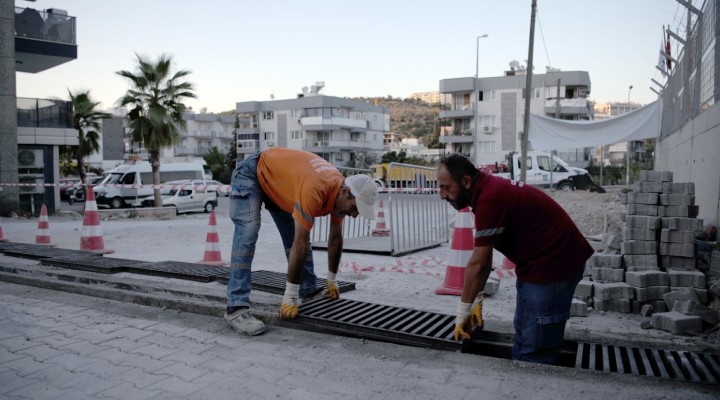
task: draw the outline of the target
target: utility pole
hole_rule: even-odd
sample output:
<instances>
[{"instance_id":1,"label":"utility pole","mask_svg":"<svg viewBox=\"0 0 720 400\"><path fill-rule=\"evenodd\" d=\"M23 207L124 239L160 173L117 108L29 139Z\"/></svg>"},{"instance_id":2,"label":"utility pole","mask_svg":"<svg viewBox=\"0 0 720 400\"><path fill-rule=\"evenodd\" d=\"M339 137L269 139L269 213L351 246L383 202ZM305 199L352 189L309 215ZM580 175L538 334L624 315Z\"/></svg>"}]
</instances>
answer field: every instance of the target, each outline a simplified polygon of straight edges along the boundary
<instances>
[{"instance_id":1,"label":"utility pole","mask_svg":"<svg viewBox=\"0 0 720 400\"><path fill-rule=\"evenodd\" d=\"M532 90L533 58L534 36L534 31L537 2L536 0L532 0L531 11L531 19L529 43L526 88L525 102L524 125L521 140L521 166L520 181L524 183L526 181L528 144L529 140L528 136L530 112L530 100L533 95Z\"/></svg>"},{"instance_id":2,"label":"utility pole","mask_svg":"<svg viewBox=\"0 0 720 400\"><path fill-rule=\"evenodd\" d=\"M560 100L560 96L561 80L559 77L557 81L555 112L555 118L560 120L560 113L561 109ZM551 150L550 155L551 153L550 162L550 185L551 191L554 191L555 187L553 184L553 174L554 166L553 164L554 160L555 150Z\"/></svg>"}]
</instances>

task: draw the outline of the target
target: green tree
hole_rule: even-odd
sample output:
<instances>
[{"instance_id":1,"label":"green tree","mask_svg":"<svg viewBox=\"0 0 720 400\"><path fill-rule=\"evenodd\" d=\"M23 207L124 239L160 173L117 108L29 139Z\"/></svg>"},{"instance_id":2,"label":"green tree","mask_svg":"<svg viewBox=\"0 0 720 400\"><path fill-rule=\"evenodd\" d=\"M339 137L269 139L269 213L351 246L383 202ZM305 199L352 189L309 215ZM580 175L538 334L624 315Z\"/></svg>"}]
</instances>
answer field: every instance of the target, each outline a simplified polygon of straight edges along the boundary
<instances>
[{"instance_id":1,"label":"green tree","mask_svg":"<svg viewBox=\"0 0 720 400\"><path fill-rule=\"evenodd\" d=\"M90 155L100 150L99 136L100 124L101 119L112 117L109 113L97 111L96 107L101 103L92 101L89 91L79 92L74 93L68 90L73 109L73 128L78 131L78 145L73 147L73 155L76 160L76 164L78 174L83 184L87 184L86 179L85 158Z\"/></svg>"},{"instance_id":2,"label":"green tree","mask_svg":"<svg viewBox=\"0 0 720 400\"><path fill-rule=\"evenodd\" d=\"M227 183L226 179L227 173L227 156L220 151L217 147L218 146L214 146L204 154L203 158L212 171L213 177L219 181L223 183Z\"/></svg>"},{"instance_id":3,"label":"green tree","mask_svg":"<svg viewBox=\"0 0 720 400\"><path fill-rule=\"evenodd\" d=\"M190 98L195 98L194 89L192 83L181 81L192 72L185 70L180 70L171 75L172 57L163 54L154 62L136 54L138 63L136 71L118 71L117 74L128 79L131 87L118 102L122 106L129 106L128 117L131 140L136 143L142 143L149 153L149 160L152 166L153 184L158 185L160 181L160 160L159 156L161 148L171 145L179 140L179 132L187 127L183 117L186 107L183 101ZM154 189L154 199L156 208L162 206L162 202L159 189Z\"/></svg>"}]
</instances>

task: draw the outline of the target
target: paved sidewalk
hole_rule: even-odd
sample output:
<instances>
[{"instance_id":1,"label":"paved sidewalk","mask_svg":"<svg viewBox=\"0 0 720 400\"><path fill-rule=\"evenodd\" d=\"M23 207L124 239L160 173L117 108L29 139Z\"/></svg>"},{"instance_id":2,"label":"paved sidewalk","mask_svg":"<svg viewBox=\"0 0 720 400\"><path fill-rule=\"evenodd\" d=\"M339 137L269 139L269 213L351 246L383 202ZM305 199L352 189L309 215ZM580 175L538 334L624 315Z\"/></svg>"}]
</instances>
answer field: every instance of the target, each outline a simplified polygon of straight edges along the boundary
<instances>
[{"instance_id":1,"label":"paved sidewalk","mask_svg":"<svg viewBox=\"0 0 720 400\"><path fill-rule=\"evenodd\" d=\"M437 351L273 327L264 335L253 338L238 336L220 318L180 312L0 282L0 398L7 399L250 399L350 399L531 398L535 399L582 398L683 399L717 398L717 387L611 374L601 374L558 367L548 367L450 352Z\"/></svg>"}]
</instances>

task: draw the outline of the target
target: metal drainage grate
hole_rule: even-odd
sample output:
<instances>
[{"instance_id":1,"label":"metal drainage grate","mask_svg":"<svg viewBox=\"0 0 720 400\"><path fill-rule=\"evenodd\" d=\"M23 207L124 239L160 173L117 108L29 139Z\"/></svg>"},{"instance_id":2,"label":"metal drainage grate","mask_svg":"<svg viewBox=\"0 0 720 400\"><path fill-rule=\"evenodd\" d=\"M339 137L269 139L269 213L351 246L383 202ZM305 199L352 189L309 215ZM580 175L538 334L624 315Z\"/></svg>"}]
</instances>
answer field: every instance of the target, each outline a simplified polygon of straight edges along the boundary
<instances>
[{"instance_id":1,"label":"metal drainage grate","mask_svg":"<svg viewBox=\"0 0 720 400\"><path fill-rule=\"evenodd\" d=\"M287 278L287 274L263 270L256 271L252 271L252 289L277 294L284 294ZM337 281L338 287L341 294L355 289L355 282ZM320 289L327 289L327 284L325 278L318 277L317 282L317 287ZM224 284L227 284L229 280L229 276L227 272L222 275L217 277L218 281Z\"/></svg>"},{"instance_id":2,"label":"metal drainage grate","mask_svg":"<svg viewBox=\"0 0 720 400\"><path fill-rule=\"evenodd\" d=\"M164 262L140 263L127 265L126 271L134 273L167 277L181 279L192 280L202 282L208 282L216 280L218 275L223 274L227 274L227 268L216 266L212 266L200 264L172 261L162 261Z\"/></svg>"},{"instance_id":3,"label":"metal drainage grate","mask_svg":"<svg viewBox=\"0 0 720 400\"><path fill-rule=\"evenodd\" d=\"M298 322L328 327L336 331L356 336L360 335L371 338L410 345L459 350L461 345L453 340L454 322L454 317L449 315L344 299L332 300L328 298L323 298L301 305Z\"/></svg>"},{"instance_id":4,"label":"metal drainage grate","mask_svg":"<svg viewBox=\"0 0 720 400\"><path fill-rule=\"evenodd\" d=\"M720 354L696 353L681 351L674 351L585 343L578 343L578 347L575 367L579 368L599 371L658 377L704 383L717 384L720 380Z\"/></svg>"},{"instance_id":5,"label":"metal drainage grate","mask_svg":"<svg viewBox=\"0 0 720 400\"><path fill-rule=\"evenodd\" d=\"M0 248L3 253L7 256L39 260L56 257L73 257L77 258L84 257L101 257L103 254L78 250L63 249L40 245L19 243L13 243L9 245L6 244Z\"/></svg>"},{"instance_id":6,"label":"metal drainage grate","mask_svg":"<svg viewBox=\"0 0 720 400\"><path fill-rule=\"evenodd\" d=\"M115 258L105 257L55 257L41 260L41 264L45 265L77 270L87 271L99 273L111 274L125 271L129 265L141 263L140 261Z\"/></svg>"}]
</instances>

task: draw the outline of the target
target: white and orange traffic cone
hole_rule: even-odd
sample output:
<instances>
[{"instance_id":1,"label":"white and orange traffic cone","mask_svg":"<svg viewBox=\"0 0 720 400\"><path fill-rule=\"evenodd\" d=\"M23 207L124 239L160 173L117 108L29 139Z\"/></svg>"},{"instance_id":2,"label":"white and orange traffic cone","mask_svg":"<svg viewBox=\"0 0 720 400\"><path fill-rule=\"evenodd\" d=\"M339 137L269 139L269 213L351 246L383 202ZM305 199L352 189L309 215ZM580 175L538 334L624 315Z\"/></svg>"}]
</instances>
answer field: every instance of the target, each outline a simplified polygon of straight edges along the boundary
<instances>
[{"instance_id":1,"label":"white and orange traffic cone","mask_svg":"<svg viewBox=\"0 0 720 400\"><path fill-rule=\"evenodd\" d=\"M38 229L35 241L35 244L47 246L56 246L51 241L49 230L49 222L46 205L43 203L41 210L40 217L38 223Z\"/></svg>"},{"instance_id":2,"label":"white and orange traffic cone","mask_svg":"<svg viewBox=\"0 0 720 400\"><path fill-rule=\"evenodd\" d=\"M215 212L212 210L209 220L209 231L206 236L206 245L203 259L198 263L209 265L227 265L228 262L222 260L221 252L219 248L219 236L217 230L217 222Z\"/></svg>"},{"instance_id":3,"label":"white and orange traffic cone","mask_svg":"<svg viewBox=\"0 0 720 400\"><path fill-rule=\"evenodd\" d=\"M434 291L439 295L461 295L463 290L465 270L467 264L472 254L473 248L473 220L469 206L458 212L455 223L451 244L449 260L446 267L446 273L443 285Z\"/></svg>"},{"instance_id":4,"label":"white and orange traffic cone","mask_svg":"<svg viewBox=\"0 0 720 400\"><path fill-rule=\"evenodd\" d=\"M105 249L104 242L100 225L100 220L96 200L92 186L87 186L86 191L86 199L80 248L81 250L105 254L113 253L113 250Z\"/></svg>"},{"instance_id":5,"label":"white and orange traffic cone","mask_svg":"<svg viewBox=\"0 0 720 400\"><path fill-rule=\"evenodd\" d=\"M0 223L0 242L6 242L9 240L3 236L3 233L2 226Z\"/></svg>"},{"instance_id":6,"label":"white and orange traffic cone","mask_svg":"<svg viewBox=\"0 0 720 400\"><path fill-rule=\"evenodd\" d=\"M376 220L376 227L371 232L371 236L378 237L385 237L390 236L390 230L386 226L384 212L383 200L380 198L379 202Z\"/></svg>"}]
</instances>

